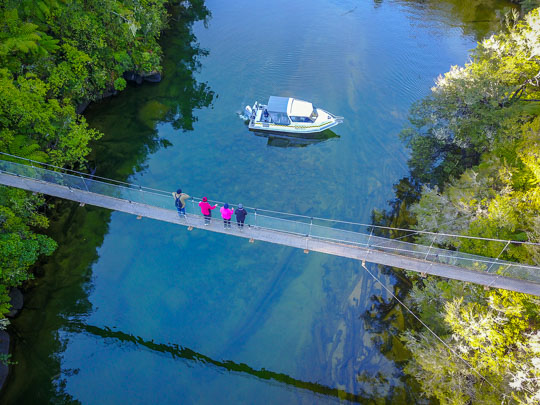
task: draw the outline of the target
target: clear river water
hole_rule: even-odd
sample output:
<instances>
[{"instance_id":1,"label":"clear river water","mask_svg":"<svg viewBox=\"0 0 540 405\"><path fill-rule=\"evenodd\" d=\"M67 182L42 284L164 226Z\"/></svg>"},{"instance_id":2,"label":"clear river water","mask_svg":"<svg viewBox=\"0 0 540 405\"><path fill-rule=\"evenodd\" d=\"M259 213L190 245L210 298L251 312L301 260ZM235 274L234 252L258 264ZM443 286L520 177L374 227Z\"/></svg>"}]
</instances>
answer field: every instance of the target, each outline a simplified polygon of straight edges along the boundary
<instances>
[{"instance_id":1,"label":"clear river water","mask_svg":"<svg viewBox=\"0 0 540 405\"><path fill-rule=\"evenodd\" d=\"M59 243L58 251L39 265L37 279L27 287L25 310L11 325L15 365L0 398L2 404L80 403L85 404L202 404L423 403L416 382L401 372L407 355L397 336L409 324L403 312L356 261L231 237L178 226L54 199L49 232ZM393 196L393 184L407 173L407 152L397 135L406 124L410 104L428 94L435 78L453 65L465 63L476 42L496 27L495 12L509 4L495 1L407 1L311 0L235 1L213 0L174 15L171 28L162 38L164 53L164 81L130 87L119 95L91 106L85 113L90 123L106 135L94 144L88 167L98 174L171 191L181 186L187 194L279 211L368 223L373 209L382 209ZM269 95L292 96L310 101L346 119L327 139L307 143L252 134L238 115L247 103L265 102ZM404 284L402 272L367 265L398 293Z\"/></svg>"}]
</instances>

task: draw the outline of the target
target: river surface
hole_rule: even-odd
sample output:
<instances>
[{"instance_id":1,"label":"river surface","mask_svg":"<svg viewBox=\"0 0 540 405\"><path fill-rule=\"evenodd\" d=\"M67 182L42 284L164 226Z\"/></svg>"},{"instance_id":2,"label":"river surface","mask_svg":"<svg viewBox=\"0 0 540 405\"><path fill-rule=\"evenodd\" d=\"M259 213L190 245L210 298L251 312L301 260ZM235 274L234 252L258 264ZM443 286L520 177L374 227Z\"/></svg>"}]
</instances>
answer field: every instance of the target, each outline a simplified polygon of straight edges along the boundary
<instances>
[{"instance_id":1,"label":"river surface","mask_svg":"<svg viewBox=\"0 0 540 405\"><path fill-rule=\"evenodd\" d=\"M49 234L59 241L59 250L40 265L38 279L28 287L25 310L12 324L15 364L0 401L4 404L81 403L86 404L203 404L422 403L416 383L401 372L407 354L397 338L408 320L383 289L355 261L214 234L91 207L55 200ZM321 0L224 1L212 0L201 6L175 15L178 20L162 39L165 56L163 82L129 88L118 96L94 105L87 112L88 121L106 135L94 145L89 167L101 175L172 191L181 186L187 194L279 211L368 223L373 209L382 209L393 195L392 185L407 173L407 152L396 135L406 124L410 104L428 94L435 78L453 65L465 63L474 43L496 27L494 12L507 4L496 2L448 2ZM266 102L268 95L293 96L310 101L346 119L327 140L311 143L262 137L250 132L237 114L254 101ZM368 264L387 286L399 292L403 287L402 273Z\"/></svg>"}]
</instances>

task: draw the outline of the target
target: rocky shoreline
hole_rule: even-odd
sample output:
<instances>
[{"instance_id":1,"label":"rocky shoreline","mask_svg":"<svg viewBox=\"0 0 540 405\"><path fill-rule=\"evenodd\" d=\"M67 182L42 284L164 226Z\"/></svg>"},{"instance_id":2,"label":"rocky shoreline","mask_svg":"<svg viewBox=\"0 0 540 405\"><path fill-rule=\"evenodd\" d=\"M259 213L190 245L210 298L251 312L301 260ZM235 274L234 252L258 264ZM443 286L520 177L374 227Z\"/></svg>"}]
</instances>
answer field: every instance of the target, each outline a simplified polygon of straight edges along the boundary
<instances>
[{"instance_id":1,"label":"rocky shoreline","mask_svg":"<svg viewBox=\"0 0 540 405\"><path fill-rule=\"evenodd\" d=\"M13 288L9 293L11 309L9 313L5 316L8 318L12 318L16 317L23 307L24 303L24 299L23 294L18 288ZM7 358L10 353L10 336L7 330L0 330L0 356ZM2 361L0 361L0 391L1 391L7 379L9 372L9 364L6 364Z\"/></svg>"},{"instance_id":2,"label":"rocky shoreline","mask_svg":"<svg viewBox=\"0 0 540 405\"><path fill-rule=\"evenodd\" d=\"M6 330L0 330L0 355L9 355L10 351L10 336ZM5 362L0 361L0 392L3 387L9 373L9 365L4 363Z\"/></svg>"},{"instance_id":3,"label":"rocky shoreline","mask_svg":"<svg viewBox=\"0 0 540 405\"><path fill-rule=\"evenodd\" d=\"M124 75L125 80L139 85L144 82L157 83L162 80L162 75L158 72L145 73L141 74L131 71L133 72L125 72ZM8 318L12 318L16 317L23 307L24 301L23 293L17 288L13 288L9 293L11 308L10 312L5 316ZM9 356L10 352L10 337L8 331L0 329L0 356ZM0 360L0 391L2 390L9 373L9 364L5 364ZM76 109L77 114L82 114L87 107L92 103L89 101L78 105ZM102 93L100 98L102 99L116 95L118 92L114 90Z\"/></svg>"},{"instance_id":4,"label":"rocky shoreline","mask_svg":"<svg viewBox=\"0 0 540 405\"><path fill-rule=\"evenodd\" d=\"M162 78L162 74L158 71L147 73L138 73L134 71L128 71L123 73L123 78L128 82L134 83L140 86L143 82L156 83L161 82ZM93 101L87 101L80 104L76 107L76 113L81 115L92 102ZM117 95L118 91L112 88L103 93L97 100L103 99Z\"/></svg>"}]
</instances>

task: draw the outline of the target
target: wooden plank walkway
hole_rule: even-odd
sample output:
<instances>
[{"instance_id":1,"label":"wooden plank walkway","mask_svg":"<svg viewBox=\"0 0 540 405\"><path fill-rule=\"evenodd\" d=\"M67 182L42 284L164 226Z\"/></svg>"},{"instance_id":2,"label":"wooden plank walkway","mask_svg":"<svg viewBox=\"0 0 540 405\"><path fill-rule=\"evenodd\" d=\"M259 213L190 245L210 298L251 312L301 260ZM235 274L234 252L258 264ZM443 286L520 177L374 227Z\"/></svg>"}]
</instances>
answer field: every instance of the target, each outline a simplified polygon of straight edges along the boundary
<instances>
[{"instance_id":1,"label":"wooden plank walkway","mask_svg":"<svg viewBox=\"0 0 540 405\"><path fill-rule=\"evenodd\" d=\"M540 296L540 284L530 281L516 279L485 272L479 272L456 266L428 261L360 246L350 243L333 241L251 226L241 231L234 226L230 229L224 229L222 221L214 219L210 225L205 226L203 216L188 214L185 219L180 219L173 207L173 201L171 197L171 210L86 191L75 189L49 182L8 174L0 171L0 184L10 186L91 205L131 214L139 216L186 226L190 230L195 228L245 238L251 241L258 240L302 249L306 251L313 251L375 263L458 280Z\"/></svg>"}]
</instances>

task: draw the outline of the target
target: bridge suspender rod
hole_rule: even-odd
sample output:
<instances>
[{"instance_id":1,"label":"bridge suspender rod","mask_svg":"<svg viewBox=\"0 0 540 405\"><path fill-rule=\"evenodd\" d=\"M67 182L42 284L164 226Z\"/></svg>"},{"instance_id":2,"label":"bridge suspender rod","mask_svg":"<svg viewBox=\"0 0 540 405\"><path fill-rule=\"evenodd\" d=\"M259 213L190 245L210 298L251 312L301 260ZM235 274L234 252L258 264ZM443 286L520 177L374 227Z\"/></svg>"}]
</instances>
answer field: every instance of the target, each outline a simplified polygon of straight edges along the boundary
<instances>
[{"instance_id":1,"label":"bridge suspender rod","mask_svg":"<svg viewBox=\"0 0 540 405\"><path fill-rule=\"evenodd\" d=\"M466 360L462 357L454 350L441 338L426 324L408 307L378 278L367 268L364 261L362 261L361 265L373 279L379 283L389 294L419 322L439 341L450 351L450 353L457 357L479 377L501 395L501 396L506 397L506 394L497 389L492 383L488 380L474 367Z\"/></svg>"},{"instance_id":2,"label":"bridge suspender rod","mask_svg":"<svg viewBox=\"0 0 540 405\"><path fill-rule=\"evenodd\" d=\"M430 253L434 243L437 237L438 236L435 236L432 241L427 253L426 252L426 257L425 255L424 260L426 260Z\"/></svg>"},{"instance_id":3,"label":"bridge suspender rod","mask_svg":"<svg viewBox=\"0 0 540 405\"><path fill-rule=\"evenodd\" d=\"M374 229L372 226L370 233L367 244L368 251L367 253L369 256L370 250L370 241L373 233L373 229Z\"/></svg>"},{"instance_id":4,"label":"bridge suspender rod","mask_svg":"<svg viewBox=\"0 0 540 405\"><path fill-rule=\"evenodd\" d=\"M84 179L84 177L80 176L81 179L86 189L86 191L90 192L90 191Z\"/></svg>"},{"instance_id":5,"label":"bridge suspender rod","mask_svg":"<svg viewBox=\"0 0 540 405\"><path fill-rule=\"evenodd\" d=\"M490 273L491 268L495 265L498 261L503 252L505 251L508 246L510 242L511 241L508 241L497 257L494 262L492 262L491 266L488 268L487 273Z\"/></svg>"}]
</instances>

